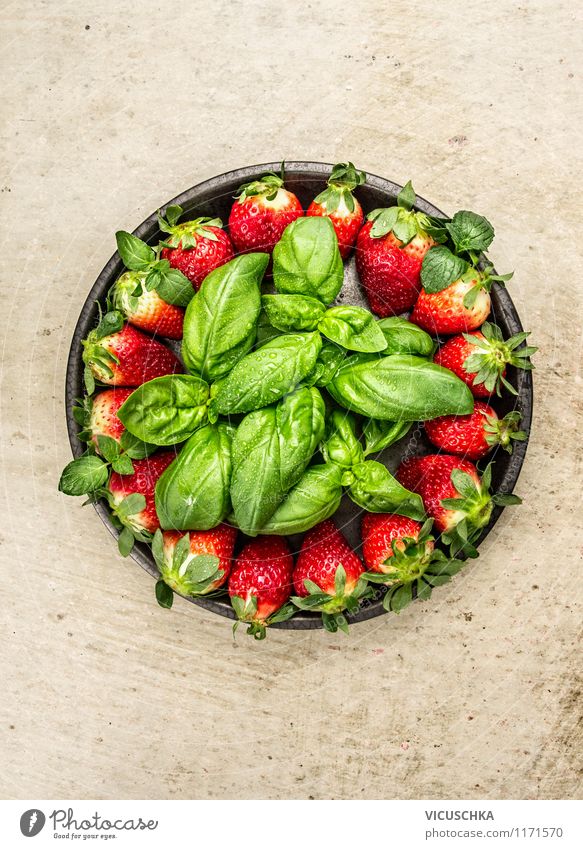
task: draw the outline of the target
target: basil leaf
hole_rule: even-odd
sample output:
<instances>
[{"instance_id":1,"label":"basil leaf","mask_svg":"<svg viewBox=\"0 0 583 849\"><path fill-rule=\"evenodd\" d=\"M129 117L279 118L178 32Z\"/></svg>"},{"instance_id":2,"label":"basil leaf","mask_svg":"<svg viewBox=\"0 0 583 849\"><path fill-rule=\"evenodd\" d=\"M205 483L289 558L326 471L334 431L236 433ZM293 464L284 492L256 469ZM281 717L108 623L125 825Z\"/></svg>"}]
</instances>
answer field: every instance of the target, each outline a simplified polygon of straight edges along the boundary
<instances>
[{"instance_id":1,"label":"basil leaf","mask_svg":"<svg viewBox=\"0 0 583 849\"><path fill-rule=\"evenodd\" d=\"M268 342L284 334L284 332L272 326L264 310L262 310L258 318L257 327L256 348L261 347Z\"/></svg>"},{"instance_id":2,"label":"basil leaf","mask_svg":"<svg viewBox=\"0 0 583 849\"><path fill-rule=\"evenodd\" d=\"M363 450L356 436L356 427L354 417L350 414L340 410L334 410L328 418L325 441L322 447L322 453L326 462L332 462L344 468L350 468L355 464L363 461Z\"/></svg>"},{"instance_id":3,"label":"basil leaf","mask_svg":"<svg viewBox=\"0 0 583 849\"><path fill-rule=\"evenodd\" d=\"M142 459L150 455L156 450L158 446L144 442L135 436L126 429L123 432L120 439L121 447L130 459Z\"/></svg>"},{"instance_id":4,"label":"basil leaf","mask_svg":"<svg viewBox=\"0 0 583 849\"><path fill-rule=\"evenodd\" d=\"M444 245L437 245L429 250L423 260L421 270L421 282L424 289L427 293L436 293L446 288L461 277L469 269L469 264L461 258L455 255Z\"/></svg>"},{"instance_id":5,"label":"basil leaf","mask_svg":"<svg viewBox=\"0 0 583 849\"><path fill-rule=\"evenodd\" d=\"M216 527L230 512L229 492L231 477L231 445L234 429L223 423L216 425L206 425L197 430L188 440L177 457L163 473L156 484L155 495L156 509L162 529L190 530L205 530Z\"/></svg>"},{"instance_id":6,"label":"basil leaf","mask_svg":"<svg viewBox=\"0 0 583 849\"><path fill-rule=\"evenodd\" d=\"M406 353L426 357L432 356L435 347L435 343L431 336L415 324L404 318L392 316L377 321L377 325L383 334L387 344L384 350L384 355L396 353Z\"/></svg>"},{"instance_id":7,"label":"basil leaf","mask_svg":"<svg viewBox=\"0 0 583 849\"><path fill-rule=\"evenodd\" d=\"M71 461L62 472L58 486L59 491L72 496L81 495L94 492L104 486L107 482L109 474L108 466L99 457L92 455L87 455Z\"/></svg>"},{"instance_id":8,"label":"basil leaf","mask_svg":"<svg viewBox=\"0 0 583 849\"><path fill-rule=\"evenodd\" d=\"M286 498L263 528L264 534L284 535L304 532L333 515L339 507L342 496L342 487L341 483L342 469L335 464L322 464L309 467L295 487L291 489Z\"/></svg>"},{"instance_id":9,"label":"basil leaf","mask_svg":"<svg viewBox=\"0 0 583 849\"><path fill-rule=\"evenodd\" d=\"M417 520L423 520L425 513L422 499L419 495L404 488L393 476L383 464L372 460L367 460L351 468L355 479L348 491L349 496L357 505L370 512L379 512L396 513Z\"/></svg>"},{"instance_id":10,"label":"basil leaf","mask_svg":"<svg viewBox=\"0 0 583 849\"><path fill-rule=\"evenodd\" d=\"M273 326L283 331L312 331L316 329L319 321L326 312L325 306L317 299L302 295L267 295L262 297L262 304L268 319Z\"/></svg>"},{"instance_id":11,"label":"basil leaf","mask_svg":"<svg viewBox=\"0 0 583 849\"><path fill-rule=\"evenodd\" d=\"M129 270L136 271L145 271L155 259L155 253L153 249L144 242L135 236L125 231L117 231L116 236L117 248L123 263Z\"/></svg>"},{"instance_id":12,"label":"basil leaf","mask_svg":"<svg viewBox=\"0 0 583 849\"><path fill-rule=\"evenodd\" d=\"M133 392L119 409L117 415L129 432L144 442L162 446L170 446L186 440L199 427L206 421L209 392L208 384L198 377L189 375L167 375L144 383Z\"/></svg>"},{"instance_id":13,"label":"basil leaf","mask_svg":"<svg viewBox=\"0 0 583 849\"><path fill-rule=\"evenodd\" d=\"M345 360L347 356L346 350L332 343L327 342L323 344L317 359L315 367L306 382L321 387L326 386L334 376L340 366Z\"/></svg>"},{"instance_id":14,"label":"basil leaf","mask_svg":"<svg viewBox=\"0 0 583 849\"><path fill-rule=\"evenodd\" d=\"M182 307L188 306L195 293L192 283L184 274L177 269L171 268L161 272L160 279L155 288L158 294L165 302Z\"/></svg>"},{"instance_id":15,"label":"basil leaf","mask_svg":"<svg viewBox=\"0 0 583 849\"><path fill-rule=\"evenodd\" d=\"M299 217L287 227L273 251L273 275L275 288L282 294L300 294L315 298L326 304L331 303L339 293L343 283L343 265L334 228L328 217Z\"/></svg>"},{"instance_id":16,"label":"basil leaf","mask_svg":"<svg viewBox=\"0 0 583 849\"><path fill-rule=\"evenodd\" d=\"M208 408L213 415L243 413L258 409L277 401L282 397L293 390L313 371L321 345L321 338L318 332L302 334L290 334L276 338L244 357L220 383Z\"/></svg>"},{"instance_id":17,"label":"basil leaf","mask_svg":"<svg viewBox=\"0 0 583 849\"><path fill-rule=\"evenodd\" d=\"M103 456L106 461L111 462L117 458L118 458L121 452L121 446L116 440L111 437L104 435L97 435L97 445L99 453Z\"/></svg>"},{"instance_id":18,"label":"basil leaf","mask_svg":"<svg viewBox=\"0 0 583 849\"><path fill-rule=\"evenodd\" d=\"M494 239L494 229L489 221L484 217L469 211L457 211L451 221L445 225L458 251L486 251Z\"/></svg>"},{"instance_id":19,"label":"basil leaf","mask_svg":"<svg viewBox=\"0 0 583 849\"><path fill-rule=\"evenodd\" d=\"M112 469L117 473L123 475L130 475L134 473L134 467L131 458L126 454L121 454L111 461Z\"/></svg>"},{"instance_id":20,"label":"basil leaf","mask_svg":"<svg viewBox=\"0 0 583 849\"><path fill-rule=\"evenodd\" d=\"M232 451L233 467L231 496L236 522L244 533L253 536L259 532L283 500L287 492L299 481L323 434L325 409L323 400L317 389L301 388L287 397L276 406L252 412L243 419L234 437Z\"/></svg>"},{"instance_id":21,"label":"basil leaf","mask_svg":"<svg viewBox=\"0 0 583 849\"><path fill-rule=\"evenodd\" d=\"M182 355L187 368L209 381L215 381L227 374L252 347L255 341L257 320L261 309L260 283L269 261L268 255L263 253L250 253L239 256L211 272L204 280L199 291L194 295L187 308L184 321L184 334L182 346Z\"/></svg>"},{"instance_id":22,"label":"basil leaf","mask_svg":"<svg viewBox=\"0 0 583 849\"><path fill-rule=\"evenodd\" d=\"M318 326L321 333L333 342L347 349L363 352L378 352L384 350L387 346L384 335L373 315L366 309L356 306L335 306L326 311Z\"/></svg>"},{"instance_id":23,"label":"basil leaf","mask_svg":"<svg viewBox=\"0 0 583 849\"><path fill-rule=\"evenodd\" d=\"M365 456L374 453L380 452L393 444L406 435L412 426L413 422L401 422L379 421L372 419L368 419L363 427L363 433L365 437L365 447L364 452Z\"/></svg>"},{"instance_id":24,"label":"basil leaf","mask_svg":"<svg viewBox=\"0 0 583 849\"><path fill-rule=\"evenodd\" d=\"M473 396L467 385L450 371L424 359L408 355L395 354L385 357L360 360L358 356L348 358L337 372L333 380L326 386L327 390L339 404L366 417L388 421L407 421L428 420L444 415L462 415L471 413L473 409Z\"/></svg>"}]
</instances>

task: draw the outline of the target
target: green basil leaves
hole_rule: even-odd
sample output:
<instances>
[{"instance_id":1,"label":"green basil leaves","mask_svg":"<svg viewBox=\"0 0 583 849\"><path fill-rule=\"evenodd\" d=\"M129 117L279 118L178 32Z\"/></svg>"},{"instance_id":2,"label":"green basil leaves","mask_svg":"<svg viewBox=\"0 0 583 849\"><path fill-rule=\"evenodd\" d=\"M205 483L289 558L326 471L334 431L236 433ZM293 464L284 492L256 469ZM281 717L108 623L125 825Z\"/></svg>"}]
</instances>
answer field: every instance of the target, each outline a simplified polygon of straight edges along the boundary
<instances>
[{"instance_id":1,"label":"green basil leaves","mask_svg":"<svg viewBox=\"0 0 583 849\"><path fill-rule=\"evenodd\" d=\"M205 530L213 528L226 518L230 511L231 447L234 429L228 425L221 423L199 428L188 440L177 457L160 476L155 489L155 504L161 527L166 530Z\"/></svg>"},{"instance_id":2,"label":"green basil leaves","mask_svg":"<svg viewBox=\"0 0 583 849\"><path fill-rule=\"evenodd\" d=\"M209 406L209 412L211 416L249 412L274 403L297 387L313 370L322 345L319 333L307 333L305 334L293 334L277 337L243 358L215 388L216 392Z\"/></svg>"},{"instance_id":3,"label":"green basil leaves","mask_svg":"<svg viewBox=\"0 0 583 849\"><path fill-rule=\"evenodd\" d=\"M235 519L241 530L252 536L259 533L283 500L287 492L298 482L310 460L323 434L325 409L320 393L314 388L300 388L275 406L249 413L239 426L234 438L232 451L233 465L231 496Z\"/></svg>"},{"instance_id":4,"label":"green basil leaves","mask_svg":"<svg viewBox=\"0 0 583 849\"><path fill-rule=\"evenodd\" d=\"M383 354L406 353L424 357L431 357L434 351L435 343L431 336L415 324L404 318L392 316L377 321L377 325L383 333L386 343Z\"/></svg>"},{"instance_id":5,"label":"green basil leaves","mask_svg":"<svg viewBox=\"0 0 583 849\"><path fill-rule=\"evenodd\" d=\"M262 298L263 309L272 326L284 332L307 331L317 330L331 341L347 349L362 352L378 352L384 350L387 346L383 330L370 312L362 307L346 305L335 306L326 310L323 304L315 298L299 294L294 295L267 295Z\"/></svg>"},{"instance_id":6,"label":"green basil leaves","mask_svg":"<svg viewBox=\"0 0 583 849\"><path fill-rule=\"evenodd\" d=\"M347 349L359 352L381 352L388 346L384 334L378 323L369 311L358 306L340 305L328 309L319 323L318 328L323 335L333 342Z\"/></svg>"},{"instance_id":7,"label":"green basil leaves","mask_svg":"<svg viewBox=\"0 0 583 849\"><path fill-rule=\"evenodd\" d=\"M276 328L284 332L307 331L316 330L319 322L326 312L326 307L320 301L312 297L299 294L295 295L263 295L262 300L263 308L271 324Z\"/></svg>"},{"instance_id":8,"label":"green basil leaves","mask_svg":"<svg viewBox=\"0 0 583 849\"><path fill-rule=\"evenodd\" d=\"M325 217L300 217L288 226L273 251L273 275L275 288L282 294L294 294L305 295L318 300L325 304L329 304L336 298L343 284L343 265L334 228L330 220Z\"/></svg>"},{"instance_id":9,"label":"green basil leaves","mask_svg":"<svg viewBox=\"0 0 583 849\"><path fill-rule=\"evenodd\" d=\"M118 412L118 416L129 432L144 442L162 446L170 446L186 440L206 421L209 392L208 384L200 378L190 375L169 375L154 379L138 387L127 399Z\"/></svg>"},{"instance_id":10,"label":"green basil leaves","mask_svg":"<svg viewBox=\"0 0 583 849\"><path fill-rule=\"evenodd\" d=\"M269 260L268 255L263 253L250 253L239 256L211 272L204 280L199 291L192 299L185 313L182 353L187 368L209 382L215 381L228 374L235 365L252 347L255 341L257 322L261 308L260 284Z\"/></svg>"},{"instance_id":11,"label":"green basil leaves","mask_svg":"<svg viewBox=\"0 0 583 849\"><path fill-rule=\"evenodd\" d=\"M342 496L342 480L343 470L337 464L320 464L308 468L294 488L292 488L285 499L261 531L266 534L284 535L304 532L333 515L339 507Z\"/></svg>"},{"instance_id":12,"label":"green basil leaves","mask_svg":"<svg viewBox=\"0 0 583 849\"><path fill-rule=\"evenodd\" d=\"M395 513L417 520L422 520L425 515L423 502L420 496L404 488L393 476L383 464L369 459L352 467L354 479L348 490L349 497L358 505L369 512L388 512Z\"/></svg>"},{"instance_id":13,"label":"green basil leaves","mask_svg":"<svg viewBox=\"0 0 583 849\"><path fill-rule=\"evenodd\" d=\"M467 385L450 371L422 358L403 354L377 358L348 357L338 370L326 389L339 404L366 417L395 422L426 420L449 414L464 415L473 411L473 397Z\"/></svg>"}]
</instances>

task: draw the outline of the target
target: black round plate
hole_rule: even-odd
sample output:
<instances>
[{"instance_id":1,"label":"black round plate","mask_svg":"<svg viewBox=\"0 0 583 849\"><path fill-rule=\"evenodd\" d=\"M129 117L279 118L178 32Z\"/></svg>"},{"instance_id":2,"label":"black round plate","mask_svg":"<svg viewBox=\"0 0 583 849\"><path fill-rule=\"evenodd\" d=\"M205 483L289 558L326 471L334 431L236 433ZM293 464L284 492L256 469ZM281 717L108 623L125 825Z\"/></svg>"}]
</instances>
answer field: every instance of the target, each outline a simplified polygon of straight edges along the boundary
<instances>
[{"instance_id":1,"label":"black round plate","mask_svg":"<svg viewBox=\"0 0 583 849\"><path fill-rule=\"evenodd\" d=\"M69 437L74 457L83 454L84 446L77 437L79 430L71 412L75 399L83 396L82 341L97 322L97 302L104 304L108 290L124 269L117 251L99 275L84 304L75 329L68 358L66 381L66 411ZM256 179L268 171L279 172L280 162L246 167L217 176L189 189L168 203L181 205L188 217L211 216L227 221L235 192L241 184ZM286 186L296 194L305 208L324 187L332 168L330 164L298 161L286 163ZM495 402L498 414L503 415L516 408L522 415L521 428L530 433L533 399L531 372L509 368L507 377L519 392L516 398L507 393ZM511 456L499 448L493 455L493 489L507 493L512 492L517 481L527 448L527 441L517 443ZM376 208L394 204L401 185L368 173L366 185L359 187L357 193L365 214ZM495 283L492 293L492 320L500 326L506 339L522 330L520 319L508 292ZM434 451L426 440L422 427L416 427L396 445L381 454L378 458L393 471L404 456L420 455ZM360 510L345 496L335 519L350 543L357 551L360 546ZM366 306L352 259L346 264L344 287L337 301ZM299 611L292 619L272 627L291 629L310 629L323 627L320 614ZM226 597L189 599L189 601L234 620L234 613ZM357 613L347 617L350 622L363 621L383 613L382 597L379 592L374 600L365 601ZM158 227L155 212L134 231L134 235L154 245L163 236ZM149 545L136 544L131 555L149 574L157 578L158 573ZM119 533L111 524L109 509L105 501L100 501L94 507L112 534L116 539ZM444 216L442 212L427 201L418 198L417 208L434 216ZM490 521L481 534L478 544L486 537L500 516L503 508L495 507Z\"/></svg>"}]
</instances>

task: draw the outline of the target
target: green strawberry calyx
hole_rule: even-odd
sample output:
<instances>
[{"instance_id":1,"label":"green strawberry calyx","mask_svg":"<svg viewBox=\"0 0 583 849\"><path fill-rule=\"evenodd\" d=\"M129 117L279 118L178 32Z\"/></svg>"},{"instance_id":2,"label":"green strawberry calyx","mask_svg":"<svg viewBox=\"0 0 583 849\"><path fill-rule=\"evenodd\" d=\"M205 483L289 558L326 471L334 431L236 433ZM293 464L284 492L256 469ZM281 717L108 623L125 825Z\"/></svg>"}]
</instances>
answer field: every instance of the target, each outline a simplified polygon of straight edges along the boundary
<instances>
[{"instance_id":1,"label":"green strawberry calyx","mask_svg":"<svg viewBox=\"0 0 583 849\"><path fill-rule=\"evenodd\" d=\"M177 541L171 557L165 556L162 532L158 529L155 533L152 542L152 552L162 580L172 591L186 597L197 597L208 594L213 591L224 576L224 570L219 568L220 560L215 554L193 554L190 549L190 536L188 532ZM164 599L168 594L162 594Z\"/></svg>"},{"instance_id":2,"label":"green strawberry calyx","mask_svg":"<svg viewBox=\"0 0 583 849\"><path fill-rule=\"evenodd\" d=\"M82 358L85 365L84 378L88 394L92 394L95 389L95 378L103 381L112 378L114 373L111 364L119 364L119 360L109 349L106 344L109 337L121 331L124 325L124 319L122 313L117 310L111 310L102 315L100 309L99 322L96 328L89 333L87 339L83 340L83 349Z\"/></svg>"},{"instance_id":3,"label":"green strawberry calyx","mask_svg":"<svg viewBox=\"0 0 583 849\"><path fill-rule=\"evenodd\" d=\"M366 176L364 172L357 171L352 162L339 163L334 166L327 182L327 187L314 198L314 202L321 205L330 213L336 211L343 204L351 215L355 210L355 199L352 191L357 187L366 183Z\"/></svg>"},{"instance_id":4,"label":"green strawberry calyx","mask_svg":"<svg viewBox=\"0 0 583 849\"><path fill-rule=\"evenodd\" d=\"M217 235L211 228L222 228L223 224L220 218L201 217L178 224L178 220L183 213L182 207L178 205L170 205L165 212L165 217L158 213L158 223L161 231L170 235L161 243L162 247L175 248L179 247L183 250L194 248L201 237L217 242Z\"/></svg>"},{"instance_id":5,"label":"green strawberry calyx","mask_svg":"<svg viewBox=\"0 0 583 849\"><path fill-rule=\"evenodd\" d=\"M402 246L408 245L415 237L419 236L424 239L433 238L437 243L447 240L447 232L441 226L437 226L431 216L413 209L416 196L410 180L397 195L397 205L384 208L377 208L368 214L367 220L374 222L370 232L372 238L381 238L392 232L400 242Z\"/></svg>"},{"instance_id":6,"label":"green strawberry calyx","mask_svg":"<svg viewBox=\"0 0 583 849\"><path fill-rule=\"evenodd\" d=\"M512 394L517 395L517 391L504 376L505 368L509 365L526 370L530 370L534 368L529 359L539 348L523 344L531 333L523 331L505 340L499 327L489 322L485 322L481 328L481 332L484 338L471 334L463 334L464 339L471 344L474 350L464 361L463 368L467 373L475 375L473 381L474 385L483 384L487 391L500 395L502 386L506 387Z\"/></svg>"},{"instance_id":7,"label":"green strawberry calyx","mask_svg":"<svg viewBox=\"0 0 583 849\"><path fill-rule=\"evenodd\" d=\"M250 593L246 599L240 596L233 596L231 599L232 606L237 618L233 626L233 635L235 635L240 622L248 623L246 633L258 640L265 639L267 632L267 627L278 622L286 621L294 615L295 609L291 603L287 602L281 607L264 620L257 617L257 596Z\"/></svg>"},{"instance_id":8,"label":"green strawberry calyx","mask_svg":"<svg viewBox=\"0 0 583 849\"><path fill-rule=\"evenodd\" d=\"M525 441L528 437L526 432L519 429L521 414L517 411L512 411L501 419L487 415L484 429L486 442L491 446L499 445L511 455L513 451L513 441Z\"/></svg>"},{"instance_id":9,"label":"green strawberry calyx","mask_svg":"<svg viewBox=\"0 0 583 849\"><path fill-rule=\"evenodd\" d=\"M358 609L360 601L373 595L365 577L361 575L355 586L347 592L346 587L346 571L341 563L335 571L334 592L330 593L325 591L316 583L308 579L304 580L304 585L309 594L305 597L292 596L291 601L295 606L303 610L321 612L325 629L333 633L339 629L348 634L348 624L342 611L354 612Z\"/></svg>"},{"instance_id":10,"label":"green strawberry calyx","mask_svg":"<svg viewBox=\"0 0 583 849\"><path fill-rule=\"evenodd\" d=\"M108 501L111 511L110 521L120 532L118 539L118 549L124 558L129 555L136 541L148 543L152 541L152 533L144 528L140 521L139 516L146 507L146 500L144 494L135 492L128 495L118 502L109 490L101 493Z\"/></svg>"},{"instance_id":11,"label":"green strawberry calyx","mask_svg":"<svg viewBox=\"0 0 583 849\"><path fill-rule=\"evenodd\" d=\"M492 471L492 462L486 468L481 478L477 481L468 473L459 469L452 469L451 481L459 497L441 499L441 506L451 512L449 528L442 534L441 541L450 546L451 556L478 557L478 552L474 545L482 530L489 522L494 506L507 506L521 504L521 499L514 494L497 493L492 495L490 491Z\"/></svg>"},{"instance_id":12,"label":"green strawberry calyx","mask_svg":"<svg viewBox=\"0 0 583 849\"><path fill-rule=\"evenodd\" d=\"M502 288L513 277L514 271L503 275L499 275L494 272L493 266L489 265L482 269L478 269L474 266L470 266L460 279L464 281L469 280L475 281L474 284L466 293L463 300L463 306L470 310L474 305L480 291L490 292L494 283L498 283Z\"/></svg>"},{"instance_id":13,"label":"green strawberry calyx","mask_svg":"<svg viewBox=\"0 0 583 849\"><path fill-rule=\"evenodd\" d=\"M280 175L270 172L263 175L260 179L251 181L240 186L234 197L238 199L239 203L244 203L248 198L261 197L268 201L272 201L276 199L279 191L284 185L284 162L282 162Z\"/></svg>"}]
</instances>

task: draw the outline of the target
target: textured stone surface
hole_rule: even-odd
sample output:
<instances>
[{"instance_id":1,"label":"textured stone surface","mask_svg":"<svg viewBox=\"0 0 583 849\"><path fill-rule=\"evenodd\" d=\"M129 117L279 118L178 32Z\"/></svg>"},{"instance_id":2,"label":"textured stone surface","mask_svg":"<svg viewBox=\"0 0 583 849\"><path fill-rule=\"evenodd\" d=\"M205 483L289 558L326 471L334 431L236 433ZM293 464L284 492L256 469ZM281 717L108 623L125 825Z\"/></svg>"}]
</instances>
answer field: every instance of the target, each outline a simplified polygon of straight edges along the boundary
<instances>
[{"instance_id":1,"label":"textured stone surface","mask_svg":"<svg viewBox=\"0 0 583 849\"><path fill-rule=\"evenodd\" d=\"M452 3L363 2L359 4L246 2L189 3L181 8L179 26L167 24L165 6L147 1L132 15L114 2L10 3L3 9L3 125L1 307L5 337L2 365L3 589L0 794L9 798L571 797L580 795L580 606L582 453L576 430L582 411L580 277L574 232L583 211L574 176L582 171L581 67L573 3ZM97 515L55 491L59 470L69 459L62 400L66 356L75 318L93 280L114 249L114 229L132 229L163 201L216 172L280 157L332 161L353 158L359 166L402 183L411 176L419 192L447 211L469 206L493 219L498 232L491 255L500 271L516 268L512 294L538 346L534 432L518 490L527 498L523 507L506 513L484 545L481 558L425 604L354 627L350 640L319 632L273 633L263 645L240 637L234 645L226 621L178 600L171 614L157 608L150 577L117 555Z\"/></svg>"}]
</instances>

